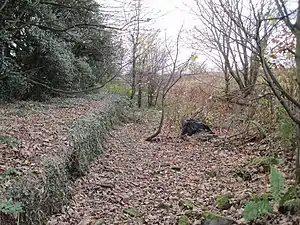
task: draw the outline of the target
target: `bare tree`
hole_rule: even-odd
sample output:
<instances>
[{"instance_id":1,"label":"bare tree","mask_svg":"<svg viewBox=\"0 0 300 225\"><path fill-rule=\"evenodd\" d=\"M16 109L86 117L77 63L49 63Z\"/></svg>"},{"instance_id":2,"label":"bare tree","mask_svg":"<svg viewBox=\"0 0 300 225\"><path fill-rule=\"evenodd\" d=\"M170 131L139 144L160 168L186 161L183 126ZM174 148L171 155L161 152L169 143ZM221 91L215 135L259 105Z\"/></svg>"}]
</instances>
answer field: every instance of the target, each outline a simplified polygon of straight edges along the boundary
<instances>
[{"instance_id":1,"label":"bare tree","mask_svg":"<svg viewBox=\"0 0 300 225\"><path fill-rule=\"evenodd\" d=\"M172 53L168 46L167 42L165 39L166 45L166 47L168 51L168 55L171 61L171 67L169 75L168 73L168 78L166 83L163 87L162 91L161 104L161 116L159 125L155 133L154 133L145 140L147 141L151 141L161 133L164 121L165 113L165 100L167 95L174 85L182 78L182 74L186 68L187 68L192 57L191 57L185 62L178 65L179 57L179 45L180 37L182 30L182 26L177 35L176 42L175 52L173 56Z\"/></svg>"},{"instance_id":2,"label":"bare tree","mask_svg":"<svg viewBox=\"0 0 300 225\"><path fill-rule=\"evenodd\" d=\"M220 21L221 25L217 24L209 23L209 26L211 26L220 33L228 38L229 42L239 43L245 49L246 57L254 57L255 61L261 65L262 74L264 79L278 100L294 123L296 128L296 142L297 146L296 161L296 180L300 184L300 25L300 1L298 1L298 5L296 9L288 9L287 1L281 0L275 0L275 4L269 0L265 0L257 2L250 0L246 3L239 0L227 1L223 0L214 1L214 9L218 8L220 11L213 11L213 18L220 12L224 14ZM296 47L295 51L287 46L286 50L294 54L296 69L295 67L297 90L295 94L290 93L281 82L275 71L269 54L270 46L270 36L276 34L276 29L284 23L289 29L288 33L296 38ZM226 32L221 27L226 25L230 24L236 28L231 31L230 35L226 36ZM295 15L295 23L292 22L291 17ZM243 11L242 5L247 8L247 12ZM247 40L246 44L243 40Z\"/></svg>"},{"instance_id":3,"label":"bare tree","mask_svg":"<svg viewBox=\"0 0 300 225\"><path fill-rule=\"evenodd\" d=\"M162 43L159 37L160 31L156 30L157 31L152 31L141 34L140 41L139 52L140 54L136 65L137 71L137 75L138 107L141 107L142 103L142 93L147 87L148 101L148 106L154 106L154 94L158 92L160 85L164 79L164 77L158 75L158 72L162 70L166 65L167 57L167 50L161 47Z\"/></svg>"},{"instance_id":4,"label":"bare tree","mask_svg":"<svg viewBox=\"0 0 300 225\"><path fill-rule=\"evenodd\" d=\"M226 86L225 93L229 94L229 81L233 78L242 94L245 98L252 92L258 76L258 67L259 69L258 57L255 52L250 50L253 48L253 39L249 38L248 34L252 35L255 30L255 24L252 23L252 18L243 18L242 15L246 9L244 9L244 2L240 0L234 0L227 4L228 10L235 12L240 20L242 24L237 24L232 21L230 17L223 9L222 5L213 0L195 0L197 8L192 10L193 12L205 27L195 27L194 32L194 39L195 37L194 47L202 50L207 48L208 55L224 73Z\"/></svg>"}]
</instances>

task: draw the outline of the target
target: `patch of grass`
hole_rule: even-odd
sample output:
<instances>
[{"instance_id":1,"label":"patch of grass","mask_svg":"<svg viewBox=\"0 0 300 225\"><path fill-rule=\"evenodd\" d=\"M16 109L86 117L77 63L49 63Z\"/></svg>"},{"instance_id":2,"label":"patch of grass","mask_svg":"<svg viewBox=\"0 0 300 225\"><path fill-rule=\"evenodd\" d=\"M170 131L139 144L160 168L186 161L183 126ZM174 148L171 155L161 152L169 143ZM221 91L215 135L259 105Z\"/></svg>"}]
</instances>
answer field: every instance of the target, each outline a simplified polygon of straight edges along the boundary
<instances>
[{"instance_id":1,"label":"patch of grass","mask_svg":"<svg viewBox=\"0 0 300 225\"><path fill-rule=\"evenodd\" d=\"M12 199L8 199L10 200L0 203L0 211L6 213L16 214L21 213L23 212L23 208L22 204L13 202L13 200Z\"/></svg>"},{"instance_id":2,"label":"patch of grass","mask_svg":"<svg viewBox=\"0 0 300 225\"><path fill-rule=\"evenodd\" d=\"M214 213L210 211L204 211L201 216L203 219L212 220L222 218L222 216L220 214Z\"/></svg>"},{"instance_id":3,"label":"patch of grass","mask_svg":"<svg viewBox=\"0 0 300 225\"><path fill-rule=\"evenodd\" d=\"M131 89L127 87L123 84L115 82L116 83L111 83L107 84L104 88L105 91L109 93L116 94L125 95L130 96L132 92L131 93Z\"/></svg>"},{"instance_id":4,"label":"patch of grass","mask_svg":"<svg viewBox=\"0 0 300 225\"><path fill-rule=\"evenodd\" d=\"M265 194L258 198L255 198L247 203L244 208L243 217L246 221L251 222L249 221L254 221L266 215L273 213L274 204L275 205L279 204L282 198L284 189L284 184L285 184L283 175L276 169L272 166L270 169L270 194Z\"/></svg>"},{"instance_id":5,"label":"patch of grass","mask_svg":"<svg viewBox=\"0 0 300 225\"><path fill-rule=\"evenodd\" d=\"M7 169L0 175L5 176L17 176L18 175L18 171L17 170L13 168L8 168L10 169Z\"/></svg>"},{"instance_id":6,"label":"patch of grass","mask_svg":"<svg viewBox=\"0 0 300 225\"><path fill-rule=\"evenodd\" d=\"M20 140L17 139L12 137L6 136L0 136L0 143L2 143L8 145L9 147L13 147L19 144L20 144Z\"/></svg>"},{"instance_id":7,"label":"patch of grass","mask_svg":"<svg viewBox=\"0 0 300 225\"><path fill-rule=\"evenodd\" d=\"M178 225L189 225L190 223L189 219L186 215L182 215L179 219L178 221Z\"/></svg>"},{"instance_id":8,"label":"patch of grass","mask_svg":"<svg viewBox=\"0 0 300 225\"><path fill-rule=\"evenodd\" d=\"M181 202L180 200L178 204L182 209L186 210L190 210L196 207L194 203L192 201L188 200L181 200Z\"/></svg>"},{"instance_id":9,"label":"patch of grass","mask_svg":"<svg viewBox=\"0 0 300 225\"><path fill-rule=\"evenodd\" d=\"M282 106L278 106L277 109L276 114L277 112L277 123L278 135L283 145L286 145L291 146L293 143L295 139L295 132L293 122L288 115Z\"/></svg>"},{"instance_id":10,"label":"patch of grass","mask_svg":"<svg viewBox=\"0 0 300 225\"><path fill-rule=\"evenodd\" d=\"M222 210L228 210L231 206L230 199L231 201L232 195L233 194L227 193L225 194L223 194L216 197L216 199L217 207Z\"/></svg>"},{"instance_id":11,"label":"patch of grass","mask_svg":"<svg viewBox=\"0 0 300 225\"><path fill-rule=\"evenodd\" d=\"M125 209L124 208L123 213L128 215L134 217L138 216L139 213L138 213L137 209L133 208L127 208L129 209Z\"/></svg>"},{"instance_id":12,"label":"patch of grass","mask_svg":"<svg viewBox=\"0 0 300 225\"><path fill-rule=\"evenodd\" d=\"M217 176L217 171L205 171L205 172L208 176L212 178Z\"/></svg>"},{"instance_id":13,"label":"patch of grass","mask_svg":"<svg viewBox=\"0 0 300 225\"><path fill-rule=\"evenodd\" d=\"M290 187L284 194L280 200L279 203L279 212L283 213L287 213L288 212L293 214L299 212L300 210L300 186L295 185L295 186Z\"/></svg>"}]
</instances>

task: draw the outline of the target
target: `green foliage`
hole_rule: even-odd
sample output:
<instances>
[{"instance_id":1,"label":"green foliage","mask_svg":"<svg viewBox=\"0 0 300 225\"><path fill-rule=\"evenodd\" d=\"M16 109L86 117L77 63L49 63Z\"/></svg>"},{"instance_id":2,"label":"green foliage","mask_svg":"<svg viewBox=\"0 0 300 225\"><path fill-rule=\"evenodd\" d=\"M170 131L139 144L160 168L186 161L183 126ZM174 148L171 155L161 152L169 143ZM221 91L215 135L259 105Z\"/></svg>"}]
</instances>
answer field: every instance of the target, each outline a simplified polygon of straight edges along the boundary
<instances>
[{"instance_id":1,"label":"green foliage","mask_svg":"<svg viewBox=\"0 0 300 225\"><path fill-rule=\"evenodd\" d=\"M7 145L11 147L15 146L21 142L15 138L10 137L6 136L0 136L0 143L6 144Z\"/></svg>"},{"instance_id":2,"label":"green foliage","mask_svg":"<svg viewBox=\"0 0 300 225\"><path fill-rule=\"evenodd\" d=\"M293 142L295 137L293 136L295 135L293 123L291 119L288 115L287 113L282 106L278 106L276 111L277 113L277 123L278 135L280 139L284 145L291 145Z\"/></svg>"},{"instance_id":3,"label":"green foliage","mask_svg":"<svg viewBox=\"0 0 300 225\"><path fill-rule=\"evenodd\" d=\"M217 205L218 208L224 210L228 210L231 206L230 200L232 197L233 196L229 193L227 193L216 197L216 201Z\"/></svg>"},{"instance_id":4,"label":"green foliage","mask_svg":"<svg viewBox=\"0 0 300 225\"><path fill-rule=\"evenodd\" d=\"M0 37L3 42L2 47L3 54L0 55L0 100L9 101L23 99L46 100L55 93L44 86L47 85L50 89L71 90L81 90L103 82L116 71L120 48L114 33L100 26L105 24L106 16L102 14L95 0L79 0L77 1L56 1L49 3L45 3L41 1L10 1L3 5L1 12L4 18L2 30ZM79 24L87 24L84 28L77 26ZM60 7L61 3L67 7ZM37 83L45 84L43 86Z\"/></svg>"},{"instance_id":5,"label":"green foliage","mask_svg":"<svg viewBox=\"0 0 300 225\"><path fill-rule=\"evenodd\" d=\"M246 204L244 208L243 217L246 221L251 221L256 219L260 217L261 216L271 213L272 213L273 209L268 200L260 200L256 201L251 201Z\"/></svg>"},{"instance_id":6,"label":"green foliage","mask_svg":"<svg viewBox=\"0 0 300 225\"><path fill-rule=\"evenodd\" d=\"M204 211L201 215L201 217L205 219L212 220L217 219L222 217L221 215L214 213L210 211Z\"/></svg>"},{"instance_id":7,"label":"green foliage","mask_svg":"<svg viewBox=\"0 0 300 225\"><path fill-rule=\"evenodd\" d=\"M123 213L133 217L136 217L138 215L138 211L134 208L128 208L130 209L125 209L124 208Z\"/></svg>"},{"instance_id":8,"label":"green foliage","mask_svg":"<svg viewBox=\"0 0 300 225\"><path fill-rule=\"evenodd\" d=\"M186 215L182 215L179 219L178 221L178 225L189 225L190 224L189 219Z\"/></svg>"},{"instance_id":9,"label":"green foliage","mask_svg":"<svg viewBox=\"0 0 300 225\"><path fill-rule=\"evenodd\" d=\"M263 168L265 172L269 172L271 167L271 166L278 165L283 163L283 160L279 158L276 156L266 156L258 158L252 162L252 166L253 165L257 167L263 167Z\"/></svg>"},{"instance_id":10,"label":"green foliage","mask_svg":"<svg viewBox=\"0 0 300 225\"><path fill-rule=\"evenodd\" d=\"M82 118L74 123L71 129L71 139L72 139L74 148L72 154L70 154L67 167L68 171L72 178L82 176L87 169L90 162L97 156L103 153L104 147L103 145L108 131L111 129L112 125L121 119L126 107L128 103L126 98L122 97L117 97L113 96L111 100L110 97L107 101L109 102L104 112L102 111L90 112L92 113L88 117Z\"/></svg>"},{"instance_id":11,"label":"green foliage","mask_svg":"<svg viewBox=\"0 0 300 225\"><path fill-rule=\"evenodd\" d=\"M0 203L0 212L8 213L11 214L20 213L24 212L22 204L18 203L14 203L12 199L9 199L8 201Z\"/></svg>"},{"instance_id":12,"label":"green foliage","mask_svg":"<svg viewBox=\"0 0 300 225\"><path fill-rule=\"evenodd\" d=\"M10 169L1 174L0 181L4 183L5 188L0 191L0 199L12 199L12 203L8 202L1 203L1 210L16 212L21 210L16 206L21 205L24 212L19 215L18 219L20 220L19 224L45 224L50 215L56 214L61 210L62 206L68 204L70 199L70 178L73 178L68 169L69 157L74 151L83 158L78 158L79 169L87 169L88 164L94 158L91 158L103 150L104 138L112 124L116 123L123 118L124 112L129 104L126 98L111 95L107 96L103 99L103 94L88 96L84 96L88 99L102 99L105 104L103 111L92 111L88 118L82 118L76 122L70 131L70 135L74 136L73 142L69 149L63 148L57 156L55 153L47 154L41 158L42 166L37 174L34 169L21 174L23 176L14 176L21 173L14 169ZM65 99L60 103L57 98L51 100L55 102L54 107L58 107L65 106L65 107L79 105L83 104L85 99ZM83 127L83 132L79 132Z\"/></svg>"},{"instance_id":13,"label":"green foliage","mask_svg":"<svg viewBox=\"0 0 300 225\"><path fill-rule=\"evenodd\" d=\"M180 202L179 200L179 205L182 209L187 210L193 209L195 206L195 205L192 201L188 200L181 200Z\"/></svg>"},{"instance_id":14,"label":"green foliage","mask_svg":"<svg viewBox=\"0 0 300 225\"><path fill-rule=\"evenodd\" d=\"M118 83L110 83L105 86L105 90L109 93L116 94L118 94L130 96L132 91L130 88L127 88L123 86L125 85Z\"/></svg>"},{"instance_id":15,"label":"green foliage","mask_svg":"<svg viewBox=\"0 0 300 225\"><path fill-rule=\"evenodd\" d=\"M248 170L245 168L238 166L239 167L235 167L232 172L243 179L244 181L248 181L252 179L252 173Z\"/></svg>"},{"instance_id":16,"label":"green foliage","mask_svg":"<svg viewBox=\"0 0 300 225\"><path fill-rule=\"evenodd\" d=\"M279 202L281 197L284 190L284 178L282 174L277 171L274 167L271 167L270 179L270 183L271 185L270 189L273 199L275 202Z\"/></svg>"},{"instance_id":17,"label":"green foliage","mask_svg":"<svg viewBox=\"0 0 300 225\"><path fill-rule=\"evenodd\" d=\"M251 196L251 200L256 201L269 200L270 198L269 194L267 193L265 193L261 195L253 194Z\"/></svg>"},{"instance_id":18,"label":"green foliage","mask_svg":"<svg viewBox=\"0 0 300 225\"><path fill-rule=\"evenodd\" d=\"M252 198L253 200L247 203L244 208L243 216L246 221L251 221L256 219L260 217L273 212L273 204L278 203L276 204L280 203L283 191L284 191L284 179L282 174L275 169L276 168L271 167L270 170L270 182L271 186L270 190L272 198L273 199L269 200L269 195L265 194L261 196L253 196Z\"/></svg>"},{"instance_id":19,"label":"green foliage","mask_svg":"<svg viewBox=\"0 0 300 225\"><path fill-rule=\"evenodd\" d=\"M286 191L282 197L279 202L279 211L283 213L288 212L288 211L292 213L297 212L299 212L300 209L299 186L292 186Z\"/></svg>"},{"instance_id":20,"label":"green foliage","mask_svg":"<svg viewBox=\"0 0 300 225\"><path fill-rule=\"evenodd\" d=\"M16 169L10 168L6 170L5 170L2 175L5 176L14 176L18 175L18 171Z\"/></svg>"},{"instance_id":21,"label":"green foliage","mask_svg":"<svg viewBox=\"0 0 300 225\"><path fill-rule=\"evenodd\" d=\"M0 80L0 100L7 102L10 102L16 99L19 99L21 95L22 96L26 95L30 89L32 85L28 83L26 79L22 77L15 74L10 74L5 77L1 79ZM1 72L0 74L1 76Z\"/></svg>"}]
</instances>

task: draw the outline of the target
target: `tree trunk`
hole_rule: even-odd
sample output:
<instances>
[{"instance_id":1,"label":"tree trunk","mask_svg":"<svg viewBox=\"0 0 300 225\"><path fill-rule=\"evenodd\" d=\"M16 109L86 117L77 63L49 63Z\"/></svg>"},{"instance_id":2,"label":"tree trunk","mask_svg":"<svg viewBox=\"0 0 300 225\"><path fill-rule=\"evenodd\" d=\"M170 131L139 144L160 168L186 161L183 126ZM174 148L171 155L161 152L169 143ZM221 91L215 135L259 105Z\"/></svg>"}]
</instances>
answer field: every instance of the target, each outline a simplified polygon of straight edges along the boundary
<instances>
[{"instance_id":1,"label":"tree trunk","mask_svg":"<svg viewBox=\"0 0 300 225\"><path fill-rule=\"evenodd\" d=\"M299 185L300 183L300 124L297 124L296 127L296 138L295 136L296 140L296 181Z\"/></svg>"},{"instance_id":2,"label":"tree trunk","mask_svg":"<svg viewBox=\"0 0 300 225\"><path fill-rule=\"evenodd\" d=\"M299 102L300 100L300 30L296 30L295 35L296 33L296 55L295 53L296 69L297 79L298 89L297 98ZM297 183L300 183L300 124L296 124L296 167L296 179ZM298 108L296 108L296 114L298 117L299 119L300 115L300 109ZM297 19L297 23L300 22L300 12L298 11Z\"/></svg>"},{"instance_id":3,"label":"tree trunk","mask_svg":"<svg viewBox=\"0 0 300 225\"><path fill-rule=\"evenodd\" d=\"M163 126L165 114L165 96L163 96L161 100L161 116L159 126L155 133L149 137L147 139L146 137L146 141L151 141L157 136L160 134Z\"/></svg>"},{"instance_id":4,"label":"tree trunk","mask_svg":"<svg viewBox=\"0 0 300 225\"><path fill-rule=\"evenodd\" d=\"M135 43L134 42L133 50L133 54L132 69L132 79L131 90L131 94L130 99L132 100L134 98L136 90L136 53L137 47Z\"/></svg>"},{"instance_id":5,"label":"tree trunk","mask_svg":"<svg viewBox=\"0 0 300 225\"><path fill-rule=\"evenodd\" d=\"M226 71L224 75L225 77L225 96L228 97L230 84L230 78L228 72Z\"/></svg>"},{"instance_id":6,"label":"tree trunk","mask_svg":"<svg viewBox=\"0 0 300 225\"><path fill-rule=\"evenodd\" d=\"M154 106L154 90L155 92L154 85L151 83L154 81L150 80L150 82L148 84L148 95L147 93L148 97L147 95L148 99L148 106L149 108Z\"/></svg>"},{"instance_id":7,"label":"tree trunk","mask_svg":"<svg viewBox=\"0 0 300 225\"><path fill-rule=\"evenodd\" d=\"M141 108L142 104L142 86L140 81L139 80L138 87L138 98L137 102L138 108Z\"/></svg>"},{"instance_id":8,"label":"tree trunk","mask_svg":"<svg viewBox=\"0 0 300 225\"><path fill-rule=\"evenodd\" d=\"M149 91L148 94L148 106L149 108L154 106L154 93L151 91Z\"/></svg>"}]
</instances>

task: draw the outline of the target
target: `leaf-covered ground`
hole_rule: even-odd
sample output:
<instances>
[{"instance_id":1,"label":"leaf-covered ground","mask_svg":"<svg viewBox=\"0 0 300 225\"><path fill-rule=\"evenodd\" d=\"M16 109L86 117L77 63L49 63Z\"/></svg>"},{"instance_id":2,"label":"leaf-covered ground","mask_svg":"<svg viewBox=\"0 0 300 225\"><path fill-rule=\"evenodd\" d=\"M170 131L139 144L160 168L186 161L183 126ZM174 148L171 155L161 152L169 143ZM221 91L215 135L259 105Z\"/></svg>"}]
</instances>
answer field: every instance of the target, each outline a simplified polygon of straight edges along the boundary
<instances>
[{"instance_id":1,"label":"leaf-covered ground","mask_svg":"<svg viewBox=\"0 0 300 225\"><path fill-rule=\"evenodd\" d=\"M92 164L88 173L83 177L76 180L73 189L73 199L71 204L65 207L63 213L52 217L48 224L78 224L82 225L93 224L178 224L178 220L183 214L187 215L192 224L200 224L201 214L206 211L212 211L233 219L239 224L243 224L242 215L244 205L252 193L261 194L267 190L268 178L267 173L263 173L260 168L251 167L252 181L245 181L234 173L236 168L249 163L259 156L259 152L264 151L266 146L259 143L249 143L239 147L229 144L221 144L221 140L216 139L212 141L201 141L193 139L186 141L181 140L176 133L170 133L171 138L166 138L159 141L150 143L144 140L153 131L153 127L142 123L129 123L119 127L112 132L107 144L108 149L106 153ZM276 215L265 224L298 224L295 217ZM222 210L217 208L216 197L228 193L232 196L230 209Z\"/></svg>"},{"instance_id":2,"label":"leaf-covered ground","mask_svg":"<svg viewBox=\"0 0 300 225\"><path fill-rule=\"evenodd\" d=\"M5 104L0 106L0 174L12 168L19 173L26 173L28 169L39 172L42 157L59 153L63 148L67 148L70 144L68 138L67 130L75 120L90 113L93 110L101 110L105 102L100 100L72 99L63 101L59 101L55 103L47 103L23 102L12 104Z\"/></svg>"}]
</instances>

